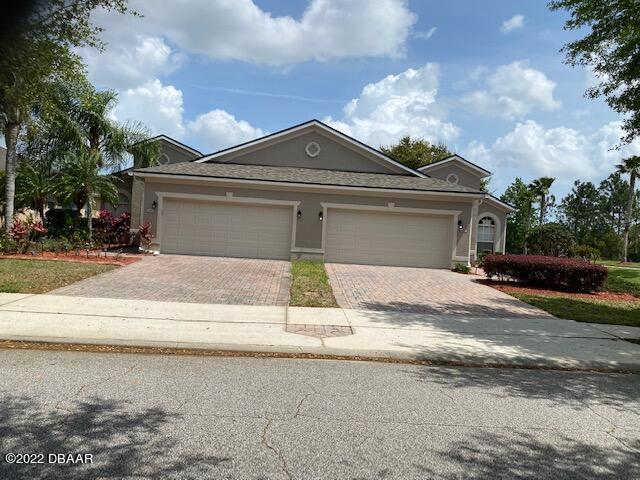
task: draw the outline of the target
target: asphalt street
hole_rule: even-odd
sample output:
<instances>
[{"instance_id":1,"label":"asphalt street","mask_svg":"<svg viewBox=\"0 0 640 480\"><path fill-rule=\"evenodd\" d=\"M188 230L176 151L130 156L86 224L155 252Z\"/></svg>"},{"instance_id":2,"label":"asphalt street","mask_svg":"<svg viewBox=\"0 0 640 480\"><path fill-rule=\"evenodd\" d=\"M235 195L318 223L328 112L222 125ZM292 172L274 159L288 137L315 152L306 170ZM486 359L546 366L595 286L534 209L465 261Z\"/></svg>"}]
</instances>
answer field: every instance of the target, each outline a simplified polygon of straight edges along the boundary
<instances>
[{"instance_id":1,"label":"asphalt street","mask_svg":"<svg viewBox=\"0 0 640 480\"><path fill-rule=\"evenodd\" d=\"M0 479L82 479L87 478L220 479L485 479L489 478L576 479L640 478L640 375L600 374L504 369L447 368L359 362L109 354L52 351L0 350ZM92 463L71 465L49 462L48 454L92 454ZM26 460L37 462L43 453L44 463L7 463L6 454L35 454Z\"/></svg>"}]
</instances>

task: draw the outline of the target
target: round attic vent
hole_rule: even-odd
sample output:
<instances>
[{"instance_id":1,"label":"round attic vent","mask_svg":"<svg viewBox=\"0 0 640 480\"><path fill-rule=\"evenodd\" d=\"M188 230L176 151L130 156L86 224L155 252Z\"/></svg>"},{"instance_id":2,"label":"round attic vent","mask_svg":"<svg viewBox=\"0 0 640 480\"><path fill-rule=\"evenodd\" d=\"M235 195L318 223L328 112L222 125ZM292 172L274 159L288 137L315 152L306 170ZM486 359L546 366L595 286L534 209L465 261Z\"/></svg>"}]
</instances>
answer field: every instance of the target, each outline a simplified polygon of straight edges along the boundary
<instances>
[{"instance_id":1,"label":"round attic vent","mask_svg":"<svg viewBox=\"0 0 640 480\"><path fill-rule=\"evenodd\" d=\"M316 142L310 142L306 145L305 149L306 155L312 158L316 157L320 154L321 150L321 149L318 143Z\"/></svg>"},{"instance_id":2,"label":"round attic vent","mask_svg":"<svg viewBox=\"0 0 640 480\"><path fill-rule=\"evenodd\" d=\"M446 177L446 181L451 184L455 185L458 184L459 180L459 178L455 173L451 173Z\"/></svg>"}]
</instances>

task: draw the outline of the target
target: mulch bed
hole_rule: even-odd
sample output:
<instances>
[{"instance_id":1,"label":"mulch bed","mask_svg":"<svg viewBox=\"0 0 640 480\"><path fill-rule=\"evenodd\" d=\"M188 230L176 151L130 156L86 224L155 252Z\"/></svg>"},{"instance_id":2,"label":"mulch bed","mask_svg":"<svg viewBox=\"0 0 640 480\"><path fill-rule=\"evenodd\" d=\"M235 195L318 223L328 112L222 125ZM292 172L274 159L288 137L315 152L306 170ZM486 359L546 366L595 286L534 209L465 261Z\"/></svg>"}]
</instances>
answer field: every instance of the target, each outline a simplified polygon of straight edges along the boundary
<instances>
[{"instance_id":1,"label":"mulch bed","mask_svg":"<svg viewBox=\"0 0 640 480\"><path fill-rule=\"evenodd\" d=\"M628 293L617 293L602 291L590 293L579 293L546 289L541 287L529 286L520 285L514 282L502 281L496 281L485 279L475 281L496 289L505 293L517 293L533 295L565 297L578 299L611 301L640 302L640 298Z\"/></svg>"},{"instance_id":2,"label":"mulch bed","mask_svg":"<svg viewBox=\"0 0 640 480\"><path fill-rule=\"evenodd\" d=\"M0 260L5 259L51 260L54 261L62 261L99 264L128 265L139 261L143 255L122 255L117 258L112 255L105 257L103 252L98 250L90 251L88 258L85 250L82 250L78 256L74 252L64 253L46 252L38 253L34 255L26 254L6 254L0 255Z\"/></svg>"}]
</instances>

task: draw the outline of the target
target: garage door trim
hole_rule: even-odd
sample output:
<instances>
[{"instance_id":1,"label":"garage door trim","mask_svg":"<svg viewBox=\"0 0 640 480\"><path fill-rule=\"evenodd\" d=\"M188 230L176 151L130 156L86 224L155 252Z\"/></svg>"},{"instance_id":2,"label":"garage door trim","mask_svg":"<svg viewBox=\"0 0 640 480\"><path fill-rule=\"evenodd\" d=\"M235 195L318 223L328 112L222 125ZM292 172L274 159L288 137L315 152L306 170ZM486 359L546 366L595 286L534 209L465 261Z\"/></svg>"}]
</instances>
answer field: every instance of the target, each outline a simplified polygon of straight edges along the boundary
<instances>
[{"instance_id":1,"label":"garage door trim","mask_svg":"<svg viewBox=\"0 0 640 480\"><path fill-rule=\"evenodd\" d=\"M163 206L163 201L165 198L169 199L188 200L231 205L283 206L289 206L292 210L292 221L290 251L295 245L297 217L296 216L300 201L271 200L262 198L240 197L234 197L232 192L227 192L227 196L221 196L201 194L192 194L168 192L155 192L158 199L157 212L157 223L155 241L160 251L161 249Z\"/></svg>"},{"instance_id":2,"label":"garage door trim","mask_svg":"<svg viewBox=\"0 0 640 480\"><path fill-rule=\"evenodd\" d=\"M452 239L451 252L451 261L456 259L458 220L462 212L461 210L434 209L427 209L403 207L396 207L392 204L385 206L329 203L321 202L323 210L323 218L321 246L322 251L326 254L326 231L330 213L329 209L360 211L385 213L412 214L430 216L438 215L439 216L451 216Z\"/></svg>"}]
</instances>

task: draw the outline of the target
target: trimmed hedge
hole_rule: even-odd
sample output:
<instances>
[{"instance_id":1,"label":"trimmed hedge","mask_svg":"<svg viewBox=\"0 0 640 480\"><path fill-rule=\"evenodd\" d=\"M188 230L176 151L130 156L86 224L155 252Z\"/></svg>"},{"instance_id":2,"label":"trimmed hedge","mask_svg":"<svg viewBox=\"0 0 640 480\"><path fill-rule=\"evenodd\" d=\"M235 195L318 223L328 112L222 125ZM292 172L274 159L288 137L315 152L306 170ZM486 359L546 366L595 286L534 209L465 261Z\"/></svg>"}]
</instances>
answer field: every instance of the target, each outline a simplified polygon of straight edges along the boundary
<instances>
[{"instance_id":1,"label":"trimmed hedge","mask_svg":"<svg viewBox=\"0 0 640 480\"><path fill-rule=\"evenodd\" d=\"M506 255L489 255L484 258L483 267L485 273L488 278L497 277L502 280L511 279L519 281L523 283L552 288L566 289L571 291L586 292L597 290L603 285L607 277L607 271L606 267L579 259L533 255L524 255L508 254Z\"/></svg>"}]
</instances>

